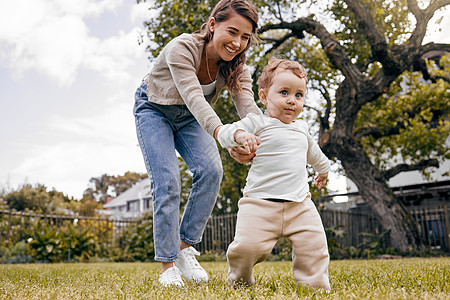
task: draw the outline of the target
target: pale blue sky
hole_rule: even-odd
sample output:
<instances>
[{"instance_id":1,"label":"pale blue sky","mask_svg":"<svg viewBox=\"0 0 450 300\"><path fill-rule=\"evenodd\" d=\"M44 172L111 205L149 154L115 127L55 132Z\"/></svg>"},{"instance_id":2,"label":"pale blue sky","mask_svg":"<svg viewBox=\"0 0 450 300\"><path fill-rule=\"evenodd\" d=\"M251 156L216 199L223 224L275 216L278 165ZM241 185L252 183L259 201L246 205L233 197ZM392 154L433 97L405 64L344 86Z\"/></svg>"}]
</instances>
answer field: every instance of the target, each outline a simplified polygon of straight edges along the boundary
<instances>
[{"instance_id":1,"label":"pale blue sky","mask_svg":"<svg viewBox=\"0 0 450 300\"><path fill-rule=\"evenodd\" d=\"M142 77L150 68L144 46L137 43L139 33L145 33L142 22L149 18L149 2L137 5L136 1L122 0L0 0L0 187L15 188L24 183L41 183L78 199L87 187L89 179L103 174L118 175L128 171L145 172L143 160L137 143L132 112L134 92ZM434 33L430 39L449 42L450 33L446 32ZM341 180L331 180L331 188L345 188L345 182ZM442 28L450 28L448 18Z\"/></svg>"},{"instance_id":2,"label":"pale blue sky","mask_svg":"<svg viewBox=\"0 0 450 300\"><path fill-rule=\"evenodd\" d=\"M116 175L129 171L146 172L135 135L132 111L134 91L150 67L144 45L138 46L138 34L144 31L143 20L149 16L147 4L137 5L135 1L115 0L94 1L34 0L16 1L0 0L0 186L14 188L24 183L41 183L78 198L87 187L89 179L105 173Z\"/></svg>"}]
</instances>

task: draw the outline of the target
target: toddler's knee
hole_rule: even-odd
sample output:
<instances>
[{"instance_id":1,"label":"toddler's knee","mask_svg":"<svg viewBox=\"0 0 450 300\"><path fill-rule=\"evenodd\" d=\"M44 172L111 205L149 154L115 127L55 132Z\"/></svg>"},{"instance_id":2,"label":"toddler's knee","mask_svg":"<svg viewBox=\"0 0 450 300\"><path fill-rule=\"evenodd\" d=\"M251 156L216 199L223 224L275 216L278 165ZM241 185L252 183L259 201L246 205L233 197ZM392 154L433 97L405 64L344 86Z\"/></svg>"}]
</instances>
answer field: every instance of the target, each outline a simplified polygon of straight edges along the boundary
<instances>
[{"instance_id":1,"label":"toddler's knee","mask_svg":"<svg viewBox=\"0 0 450 300\"><path fill-rule=\"evenodd\" d=\"M264 261L270 254L272 249L267 248L263 247L258 247L253 243L249 243L242 242L233 244L231 244L228 249L226 254L228 261L243 261L250 262L251 265Z\"/></svg>"}]
</instances>

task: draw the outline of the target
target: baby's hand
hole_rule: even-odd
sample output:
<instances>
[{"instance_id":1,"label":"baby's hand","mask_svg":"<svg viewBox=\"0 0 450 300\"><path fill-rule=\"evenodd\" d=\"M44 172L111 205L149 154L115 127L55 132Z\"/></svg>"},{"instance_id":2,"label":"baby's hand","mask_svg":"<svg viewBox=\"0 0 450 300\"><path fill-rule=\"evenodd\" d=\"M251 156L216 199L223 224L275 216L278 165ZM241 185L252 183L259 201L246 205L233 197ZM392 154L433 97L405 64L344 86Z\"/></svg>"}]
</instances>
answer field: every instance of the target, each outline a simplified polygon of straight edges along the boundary
<instances>
[{"instance_id":1,"label":"baby's hand","mask_svg":"<svg viewBox=\"0 0 450 300\"><path fill-rule=\"evenodd\" d=\"M253 134L242 130L237 130L234 135L234 138L237 143L242 145L247 152L248 150L248 153L252 153L256 152L257 148L261 141L261 139Z\"/></svg>"},{"instance_id":2,"label":"baby's hand","mask_svg":"<svg viewBox=\"0 0 450 300\"><path fill-rule=\"evenodd\" d=\"M315 177L317 187L320 189L326 185L328 175L328 171L327 173L320 174Z\"/></svg>"}]
</instances>

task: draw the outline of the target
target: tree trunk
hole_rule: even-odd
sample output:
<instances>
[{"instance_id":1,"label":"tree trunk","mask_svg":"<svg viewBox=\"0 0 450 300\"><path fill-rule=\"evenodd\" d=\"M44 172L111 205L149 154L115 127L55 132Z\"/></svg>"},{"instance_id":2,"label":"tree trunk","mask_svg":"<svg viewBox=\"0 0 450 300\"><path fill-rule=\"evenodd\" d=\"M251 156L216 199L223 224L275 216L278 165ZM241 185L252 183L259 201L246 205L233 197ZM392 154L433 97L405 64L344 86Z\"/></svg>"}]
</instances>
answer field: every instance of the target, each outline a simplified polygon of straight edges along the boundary
<instances>
[{"instance_id":1,"label":"tree trunk","mask_svg":"<svg viewBox=\"0 0 450 300\"><path fill-rule=\"evenodd\" d=\"M392 246L402 251L408 251L412 249L417 248L420 243L418 232L414 221L409 215L405 208L397 199L387 184L386 180L381 173L371 162L365 153L363 147L353 135L353 125L359 109L357 100L359 95L357 89L351 87L348 81L344 81L337 91L336 98L336 120L332 131L328 133L330 138L323 139L319 139L324 141L321 146L325 154L329 157L337 157L341 162L345 170L346 174L357 186L362 198L369 206L385 231L390 230L390 242ZM371 91L367 89L359 89L364 90L365 96Z\"/></svg>"},{"instance_id":2,"label":"tree trunk","mask_svg":"<svg viewBox=\"0 0 450 300\"><path fill-rule=\"evenodd\" d=\"M402 204L398 201L386 182L379 170L375 167L365 155L361 146L353 140L349 140L346 144L346 150L338 152L336 156L340 159L346 171L347 176L356 184L363 200L368 204L380 223L384 231L390 230L390 242L392 246L402 251L408 251L415 248L419 245L419 241L417 229L414 222Z\"/></svg>"}]
</instances>

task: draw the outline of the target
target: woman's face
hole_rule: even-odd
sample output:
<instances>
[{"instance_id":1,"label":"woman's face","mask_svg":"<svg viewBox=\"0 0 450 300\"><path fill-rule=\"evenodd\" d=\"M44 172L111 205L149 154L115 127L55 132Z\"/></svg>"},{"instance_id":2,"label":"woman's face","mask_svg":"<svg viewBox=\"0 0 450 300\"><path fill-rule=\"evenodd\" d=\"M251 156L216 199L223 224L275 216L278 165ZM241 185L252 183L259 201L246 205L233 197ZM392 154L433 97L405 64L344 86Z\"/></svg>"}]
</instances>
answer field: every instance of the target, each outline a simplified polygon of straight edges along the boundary
<instances>
[{"instance_id":1,"label":"woman's face","mask_svg":"<svg viewBox=\"0 0 450 300\"><path fill-rule=\"evenodd\" d=\"M253 27L251 22L244 17L234 12L227 21L220 22L216 22L214 18L211 18L209 22L209 30L213 30L213 37L209 44L214 48L207 52L209 57L217 60L221 59L225 61L230 61L247 47L251 37Z\"/></svg>"}]
</instances>

